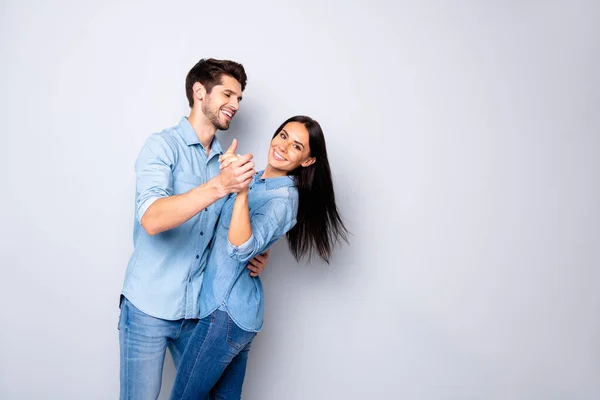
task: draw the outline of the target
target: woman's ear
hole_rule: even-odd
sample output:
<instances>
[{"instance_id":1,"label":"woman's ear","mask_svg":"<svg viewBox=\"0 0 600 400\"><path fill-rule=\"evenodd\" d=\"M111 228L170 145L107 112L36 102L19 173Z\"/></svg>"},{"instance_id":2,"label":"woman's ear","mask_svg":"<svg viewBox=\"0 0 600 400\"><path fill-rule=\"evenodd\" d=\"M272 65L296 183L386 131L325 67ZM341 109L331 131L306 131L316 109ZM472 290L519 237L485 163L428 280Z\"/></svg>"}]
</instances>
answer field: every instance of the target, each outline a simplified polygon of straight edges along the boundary
<instances>
[{"instance_id":1,"label":"woman's ear","mask_svg":"<svg viewBox=\"0 0 600 400\"><path fill-rule=\"evenodd\" d=\"M309 158L303 162L301 164L302 167L307 167L315 163L316 159L315 157L311 157Z\"/></svg>"}]
</instances>

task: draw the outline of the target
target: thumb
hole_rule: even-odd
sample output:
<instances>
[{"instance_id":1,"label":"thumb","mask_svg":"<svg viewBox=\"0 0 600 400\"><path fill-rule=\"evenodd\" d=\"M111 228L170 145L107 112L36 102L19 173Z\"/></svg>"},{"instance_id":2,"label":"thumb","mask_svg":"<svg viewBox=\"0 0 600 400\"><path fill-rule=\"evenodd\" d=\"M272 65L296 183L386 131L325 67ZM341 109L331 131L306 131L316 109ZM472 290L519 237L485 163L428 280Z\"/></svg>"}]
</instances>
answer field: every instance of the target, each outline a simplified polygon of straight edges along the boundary
<instances>
[{"instance_id":1,"label":"thumb","mask_svg":"<svg viewBox=\"0 0 600 400\"><path fill-rule=\"evenodd\" d=\"M227 150L226 153L235 154L235 151L236 153L238 143L236 138L234 138L231 144Z\"/></svg>"}]
</instances>

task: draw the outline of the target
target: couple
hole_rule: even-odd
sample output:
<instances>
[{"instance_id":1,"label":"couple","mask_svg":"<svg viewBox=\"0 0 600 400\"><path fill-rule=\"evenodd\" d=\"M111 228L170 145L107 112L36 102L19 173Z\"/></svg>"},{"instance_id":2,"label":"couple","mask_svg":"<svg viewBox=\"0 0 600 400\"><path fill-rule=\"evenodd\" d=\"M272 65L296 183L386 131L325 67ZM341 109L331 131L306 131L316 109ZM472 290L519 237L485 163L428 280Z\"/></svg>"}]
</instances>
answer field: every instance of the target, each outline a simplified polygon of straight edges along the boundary
<instances>
[{"instance_id":1,"label":"couple","mask_svg":"<svg viewBox=\"0 0 600 400\"><path fill-rule=\"evenodd\" d=\"M264 170L255 171L251 154L236 155L237 140L224 153L215 136L216 129L226 130L239 108L247 78L242 64L227 60L202 59L192 68L186 77L186 94L192 112L176 126L151 136L144 145L135 163L136 181L134 232L134 250L128 265L120 301L121 313L119 318L121 399L156 399L160 391L165 350L169 346L177 371L171 399L240 399L250 345L263 323L263 291L259 275L266 265L269 247L285 233L295 259L316 253L327 262L333 246L340 238L346 240L347 231L337 210L323 133L317 121L305 116L295 116L282 123L273 136L268 152L268 162Z\"/></svg>"}]
</instances>

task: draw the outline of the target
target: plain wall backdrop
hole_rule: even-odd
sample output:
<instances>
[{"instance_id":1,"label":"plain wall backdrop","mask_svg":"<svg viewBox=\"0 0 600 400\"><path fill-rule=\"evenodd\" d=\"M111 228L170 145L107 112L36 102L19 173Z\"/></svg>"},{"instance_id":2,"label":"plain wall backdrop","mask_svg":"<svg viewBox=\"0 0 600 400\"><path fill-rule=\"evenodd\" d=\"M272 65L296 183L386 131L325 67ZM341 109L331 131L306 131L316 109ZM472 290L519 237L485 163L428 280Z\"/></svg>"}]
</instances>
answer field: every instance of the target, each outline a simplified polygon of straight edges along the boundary
<instances>
[{"instance_id":1,"label":"plain wall backdrop","mask_svg":"<svg viewBox=\"0 0 600 400\"><path fill-rule=\"evenodd\" d=\"M244 391L244 399L591 400L600 399L600 8L598 1L383 1L379 0L329 1L7 1L0 1L0 249L1 279L0 399L114 399L118 397L118 298L132 245L134 161L147 136L177 123L188 111L184 90L185 74L202 57L228 58L244 63L249 79L241 109L229 131L217 134L225 146L236 136L243 152L252 152L262 168L273 130L290 115L307 114L320 121L325 131L340 210L353 234L350 244L337 249L329 266L318 261L296 264L283 239L274 246L263 280L266 290L266 321L251 351ZM167 358L162 398L166 398L175 372Z\"/></svg>"}]
</instances>

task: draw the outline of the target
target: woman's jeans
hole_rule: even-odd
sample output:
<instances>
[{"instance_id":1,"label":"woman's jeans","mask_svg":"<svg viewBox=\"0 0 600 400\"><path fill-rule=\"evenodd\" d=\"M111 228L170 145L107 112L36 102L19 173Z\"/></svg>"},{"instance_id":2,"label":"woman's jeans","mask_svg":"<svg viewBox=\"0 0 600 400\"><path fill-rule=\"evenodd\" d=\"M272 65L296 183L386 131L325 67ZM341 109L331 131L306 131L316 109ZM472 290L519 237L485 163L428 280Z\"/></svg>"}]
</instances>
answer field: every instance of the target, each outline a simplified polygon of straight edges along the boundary
<instances>
[{"instance_id":1,"label":"woman's jeans","mask_svg":"<svg viewBox=\"0 0 600 400\"><path fill-rule=\"evenodd\" d=\"M248 355L252 341L257 333L245 331L236 325L226 312L217 310L210 315L200 320L196 326L178 366L177 373L171 396L171 400L196 399L206 399L204 398L223 400L240 399Z\"/></svg>"}]
</instances>

